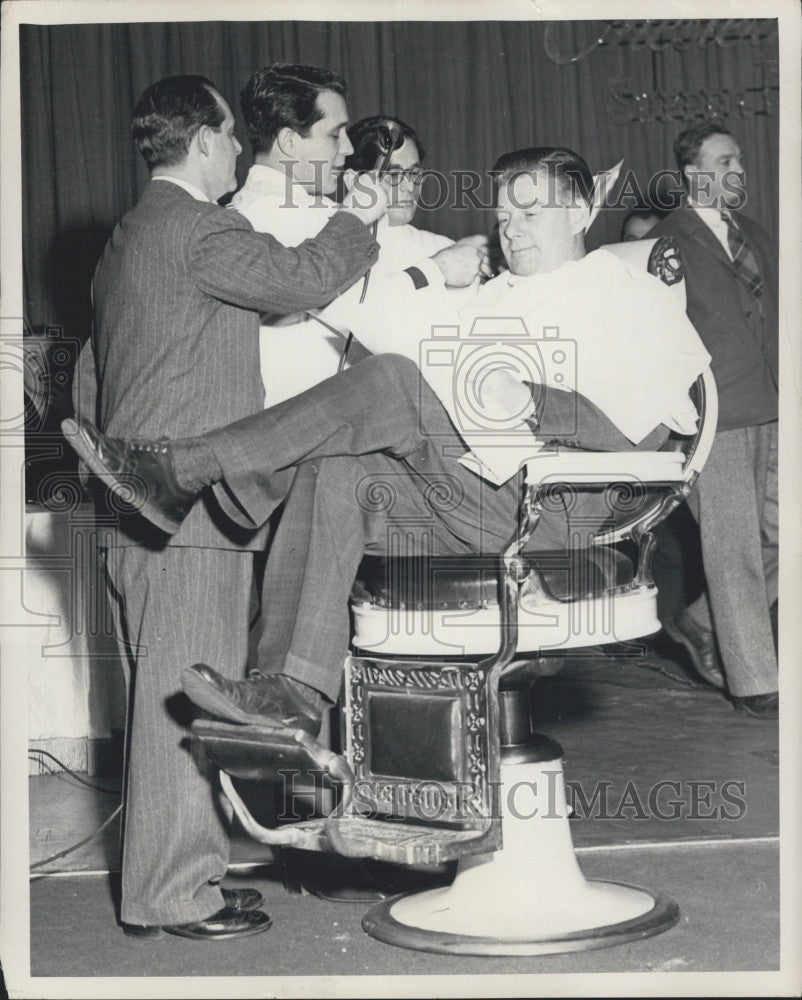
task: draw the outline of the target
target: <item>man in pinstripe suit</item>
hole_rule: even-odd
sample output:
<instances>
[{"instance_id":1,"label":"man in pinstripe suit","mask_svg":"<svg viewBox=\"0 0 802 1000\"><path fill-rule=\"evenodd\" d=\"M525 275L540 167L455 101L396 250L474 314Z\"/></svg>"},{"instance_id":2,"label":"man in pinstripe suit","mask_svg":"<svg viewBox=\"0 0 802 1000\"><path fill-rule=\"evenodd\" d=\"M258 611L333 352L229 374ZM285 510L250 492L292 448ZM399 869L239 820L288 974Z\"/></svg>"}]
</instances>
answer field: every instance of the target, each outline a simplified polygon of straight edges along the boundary
<instances>
[{"instance_id":1,"label":"man in pinstripe suit","mask_svg":"<svg viewBox=\"0 0 802 1000\"><path fill-rule=\"evenodd\" d=\"M372 207L339 210L318 237L290 250L254 230L240 214L219 208L215 201L236 187L235 164L241 148L233 133L234 120L228 105L207 79L183 76L160 81L145 90L134 112L133 136L152 176L138 204L116 227L96 271L93 288L96 324L93 339L82 354L76 381L76 410L111 434L155 437L192 435L261 410L264 394L259 365L259 310L286 313L321 306L356 281L375 260L377 249L366 225L383 212L385 201L378 187ZM255 890L220 890L228 862L228 828L210 786L185 747L187 701L178 695L180 670L195 661L226 662L238 679L245 669L253 552L264 546L263 532L238 532L208 504L198 504L177 533L168 539L137 515L121 515L106 553L110 592L118 609L121 644L132 675L122 872L121 920L127 933L154 937L165 931L185 937L215 939L256 933L271 926Z\"/></svg>"}]
</instances>

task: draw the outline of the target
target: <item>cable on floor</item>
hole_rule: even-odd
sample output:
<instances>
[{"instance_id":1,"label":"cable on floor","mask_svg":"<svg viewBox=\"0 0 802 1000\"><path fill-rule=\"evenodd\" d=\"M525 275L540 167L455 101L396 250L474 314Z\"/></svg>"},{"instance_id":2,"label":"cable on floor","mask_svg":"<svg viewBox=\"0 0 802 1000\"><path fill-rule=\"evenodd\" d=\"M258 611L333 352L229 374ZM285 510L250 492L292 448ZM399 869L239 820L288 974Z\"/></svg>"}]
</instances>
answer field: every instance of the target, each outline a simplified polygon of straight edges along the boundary
<instances>
[{"instance_id":1,"label":"cable on floor","mask_svg":"<svg viewBox=\"0 0 802 1000\"><path fill-rule=\"evenodd\" d=\"M652 671L665 677L678 686L689 688L699 692L721 694L716 689L705 683L700 683L688 678L684 678L667 669L664 665L651 663L647 660L640 660L627 665ZM615 661L615 657L611 657L604 662L591 665L583 664L581 676L574 675L568 678L563 677L562 680L587 682L602 685L624 688L635 688L639 685L633 681L623 682L607 678L592 677L594 671L608 670ZM561 676L557 673L556 678Z\"/></svg>"},{"instance_id":2,"label":"cable on floor","mask_svg":"<svg viewBox=\"0 0 802 1000\"><path fill-rule=\"evenodd\" d=\"M653 664L645 661L638 663L639 667L653 671L664 676L680 686L686 687L707 692L721 694L718 690L705 683L698 683L691 679L685 679L668 670L663 666L659 664Z\"/></svg>"},{"instance_id":3,"label":"cable on floor","mask_svg":"<svg viewBox=\"0 0 802 1000\"><path fill-rule=\"evenodd\" d=\"M83 846L99 834L122 812L123 807L121 803L100 826L87 836L77 843L47 858L31 864L30 870L34 870L42 867L69 854Z\"/></svg>"},{"instance_id":4,"label":"cable on floor","mask_svg":"<svg viewBox=\"0 0 802 1000\"><path fill-rule=\"evenodd\" d=\"M107 788L88 781L82 777L51 753L43 749L35 748L29 748L27 756L31 757L35 754L39 754L50 759L56 763L60 769L67 773L73 778L81 784L91 789L112 794L119 794L121 790L118 788Z\"/></svg>"},{"instance_id":5,"label":"cable on floor","mask_svg":"<svg viewBox=\"0 0 802 1000\"><path fill-rule=\"evenodd\" d=\"M102 832L122 811L123 807L121 803L102 824L80 841L53 855L30 865L30 870L38 869L75 851L87 843ZM31 759L38 754L50 759L60 768L81 784L93 790L111 794L119 794L121 789L113 789L98 785L85 779L70 768L62 761L50 752L39 748L29 748L28 755Z\"/></svg>"}]
</instances>

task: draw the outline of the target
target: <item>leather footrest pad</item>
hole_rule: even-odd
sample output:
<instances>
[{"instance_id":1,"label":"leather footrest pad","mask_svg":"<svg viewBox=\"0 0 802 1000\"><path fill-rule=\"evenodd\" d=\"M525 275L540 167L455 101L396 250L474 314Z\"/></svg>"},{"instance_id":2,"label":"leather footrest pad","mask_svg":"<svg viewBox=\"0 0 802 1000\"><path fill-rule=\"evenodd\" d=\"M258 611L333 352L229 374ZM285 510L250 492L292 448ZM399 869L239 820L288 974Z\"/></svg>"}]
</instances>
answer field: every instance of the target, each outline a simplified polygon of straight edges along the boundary
<instances>
[{"instance_id":1,"label":"leather footrest pad","mask_svg":"<svg viewBox=\"0 0 802 1000\"><path fill-rule=\"evenodd\" d=\"M320 755L328 751L300 729L247 726L209 721L196 721L192 727L193 739L202 745L208 758L215 766L236 778L251 780L281 781L283 771L293 770L304 772L309 770L320 771Z\"/></svg>"}]
</instances>

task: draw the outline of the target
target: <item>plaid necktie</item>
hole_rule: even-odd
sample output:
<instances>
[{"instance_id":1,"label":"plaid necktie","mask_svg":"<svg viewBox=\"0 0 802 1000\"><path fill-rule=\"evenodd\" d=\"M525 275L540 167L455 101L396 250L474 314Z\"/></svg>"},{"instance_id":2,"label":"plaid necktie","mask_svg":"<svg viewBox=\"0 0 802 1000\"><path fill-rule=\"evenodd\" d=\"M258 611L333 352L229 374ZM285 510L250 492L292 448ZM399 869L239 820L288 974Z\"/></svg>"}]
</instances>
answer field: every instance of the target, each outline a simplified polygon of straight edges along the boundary
<instances>
[{"instance_id":1,"label":"plaid necktie","mask_svg":"<svg viewBox=\"0 0 802 1000\"><path fill-rule=\"evenodd\" d=\"M756 259L745 238L733 219L729 211L725 209L721 211L721 216L727 226L728 243L732 256L734 265L739 275L747 284L756 297L760 297L762 293L762 280Z\"/></svg>"}]
</instances>

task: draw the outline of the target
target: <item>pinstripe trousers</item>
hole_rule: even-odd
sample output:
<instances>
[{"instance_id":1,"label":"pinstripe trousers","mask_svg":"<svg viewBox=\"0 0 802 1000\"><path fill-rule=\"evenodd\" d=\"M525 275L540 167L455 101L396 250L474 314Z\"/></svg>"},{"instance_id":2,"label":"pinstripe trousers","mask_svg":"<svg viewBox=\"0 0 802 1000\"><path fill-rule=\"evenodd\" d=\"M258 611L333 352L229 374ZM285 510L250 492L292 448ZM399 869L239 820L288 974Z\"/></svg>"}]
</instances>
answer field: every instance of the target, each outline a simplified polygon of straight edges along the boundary
<instances>
[{"instance_id":1,"label":"pinstripe trousers","mask_svg":"<svg viewBox=\"0 0 802 1000\"><path fill-rule=\"evenodd\" d=\"M769 611L778 594L778 478L777 421L766 424L717 432L710 455L688 504L699 524L707 591L687 610L692 618L705 629L715 628L729 690L733 695L744 697L778 690L778 672Z\"/></svg>"},{"instance_id":2,"label":"pinstripe trousers","mask_svg":"<svg viewBox=\"0 0 802 1000\"><path fill-rule=\"evenodd\" d=\"M229 857L228 818L210 779L188 749L188 727L196 711L180 691L180 670L196 662L208 662L225 675L241 680L246 664L253 553L249 552L172 546L156 551L136 546L106 549L106 572L122 656L129 669L129 723L122 861L122 922L138 924L173 924L203 919L223 907L222 896L216 884L225 874Z\"/></svg>"}]
</instances>

